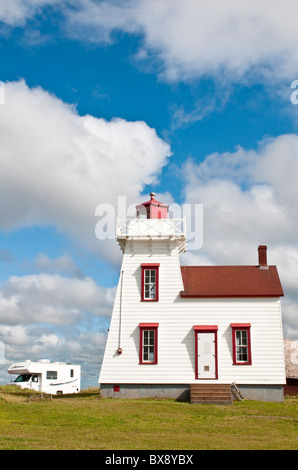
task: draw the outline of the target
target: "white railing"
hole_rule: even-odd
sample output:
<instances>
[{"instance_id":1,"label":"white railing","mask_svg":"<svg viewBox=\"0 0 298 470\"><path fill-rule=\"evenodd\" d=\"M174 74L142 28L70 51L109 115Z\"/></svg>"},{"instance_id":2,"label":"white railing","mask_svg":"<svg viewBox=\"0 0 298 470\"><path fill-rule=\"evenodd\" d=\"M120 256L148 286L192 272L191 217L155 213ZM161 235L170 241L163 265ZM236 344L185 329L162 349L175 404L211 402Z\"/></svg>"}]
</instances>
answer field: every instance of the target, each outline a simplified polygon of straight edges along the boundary
<instances>
[{"instance_id":1,"label":"white railing","mask_svg":"<svg viewBox=\"0 0 298 470\"><path fill-rule=\"evenodd\" d=\"M116 223L116 235L118 239L122 239L131 237L142 238L167 238L186 239L186 223L185 219L121 219L117 218Z\"/></svg>"}]
</instances>

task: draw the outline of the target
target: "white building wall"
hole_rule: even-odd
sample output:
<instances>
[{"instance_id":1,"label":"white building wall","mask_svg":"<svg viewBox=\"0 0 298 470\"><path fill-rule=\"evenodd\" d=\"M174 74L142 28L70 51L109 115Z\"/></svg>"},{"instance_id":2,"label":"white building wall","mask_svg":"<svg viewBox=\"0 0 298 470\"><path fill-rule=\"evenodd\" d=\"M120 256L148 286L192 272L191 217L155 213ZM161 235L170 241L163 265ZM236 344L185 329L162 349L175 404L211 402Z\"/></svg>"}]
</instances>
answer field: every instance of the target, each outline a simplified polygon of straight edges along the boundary
<instances>
[{"instance_id":1,"label":"white building wall","mask_svg":"<svg viewBox=\"0 0 298 470\"><path fill-rule=\"evenodd\" d=\"M120 276L99 382L103 384L175 384L208 383L265 384L285 384L283 343L280 300L275 298L253 298L241 299L237 298L215 299L181 298L180 293L183 288L178 251L175 241L148 241L127 241L121 271L123 273L121 319L120 316L121 276ZM213 380L199 380L195 378L195 338L194 325L217 325L218 365L218 378ZM232 336L231 323L251 323L251 339L252 365L233 365ZM139 348L140 336L139 323L159 323L158 334L158 364L139 364ZM160 263L159 272L159 302L141 302L141 263ZM122 355L117 353L117 347L122 347Z\"/></svg>"}]
</instances>

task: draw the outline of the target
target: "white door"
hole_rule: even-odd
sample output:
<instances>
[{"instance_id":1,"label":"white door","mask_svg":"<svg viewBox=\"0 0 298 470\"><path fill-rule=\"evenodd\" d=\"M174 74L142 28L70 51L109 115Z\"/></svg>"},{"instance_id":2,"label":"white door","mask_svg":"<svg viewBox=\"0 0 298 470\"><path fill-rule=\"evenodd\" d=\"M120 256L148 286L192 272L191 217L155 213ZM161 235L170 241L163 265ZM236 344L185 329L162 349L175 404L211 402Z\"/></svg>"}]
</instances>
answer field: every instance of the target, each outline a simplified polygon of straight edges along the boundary
<instances>
[{"instance_id":1,"label":"white door","mask_svg":"<svg viewBox=\"0 0 298 470\"><path fill-rule=\"evenodd\" d=\"M197 366L198 374L198 379L216 379L216 340L214 332L198 332L197 337L197 347L198 355L197 360L198 368Z\"/></svg>"},{"instance_id":2,"label":"white door","mask_svg":"<svg viewBox=\"0 0 298 470\"><path fill-rule=\"evenodd\" d=\"M40 386L39 379L38 375L34 375L31 377L31 381L30 388L34 390L38 391L40 390Z\"/></svg>"}]
</instances>

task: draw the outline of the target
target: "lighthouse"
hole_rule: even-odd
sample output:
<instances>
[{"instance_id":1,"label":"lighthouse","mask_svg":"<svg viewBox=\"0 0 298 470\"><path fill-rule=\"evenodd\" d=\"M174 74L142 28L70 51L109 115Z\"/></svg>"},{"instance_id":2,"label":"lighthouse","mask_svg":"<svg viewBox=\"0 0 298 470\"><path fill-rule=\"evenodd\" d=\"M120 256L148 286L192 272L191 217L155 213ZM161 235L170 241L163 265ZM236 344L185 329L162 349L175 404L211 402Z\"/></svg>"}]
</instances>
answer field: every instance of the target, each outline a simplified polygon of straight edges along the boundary
<instances>
[{"instance_id":1,"label":"lighthouse","mask_svg":"<svg viewBox=\"0 0 298 470\"><path fill-rule=\"evenodd\" d=\"M156 389L156 383L164 381L166 363L163 367L159 357L159 343L163 336L159 331L163 316L183 288L182 277L180 269L179 255L186 250L185 220L169 218L169 206L157 200L153 191L148 200L136 206L135 219L116 219L116 238L123 253L123 257L107 341L99 379L100 387L102 396L152 396L152 388ZM169 315L166 321L169 325L174 319Z\"/></svg>"},{"instance_id":2,"label":"lighthouse","mask_svg":"<svg viewBox=\"0 0 298 470\"><path fill-rule=\"evenodd\" d=\"M274 401L282 401L285 375L282 324L280 300L283 293L276 266L267 265L267 245L260 245L258 251L258 263L248 266L180 266L180 255L186 251L186 219L172 219L168 205L156 199L156 195L152 192L149 199L136 205L135 218L116 220L116 238L123 254L123 258L99 380L101 397L128 398L163 397L189 401L193 403L232 403L231 387L235 384L244 398Z\"/></svg>"}]
</instances>

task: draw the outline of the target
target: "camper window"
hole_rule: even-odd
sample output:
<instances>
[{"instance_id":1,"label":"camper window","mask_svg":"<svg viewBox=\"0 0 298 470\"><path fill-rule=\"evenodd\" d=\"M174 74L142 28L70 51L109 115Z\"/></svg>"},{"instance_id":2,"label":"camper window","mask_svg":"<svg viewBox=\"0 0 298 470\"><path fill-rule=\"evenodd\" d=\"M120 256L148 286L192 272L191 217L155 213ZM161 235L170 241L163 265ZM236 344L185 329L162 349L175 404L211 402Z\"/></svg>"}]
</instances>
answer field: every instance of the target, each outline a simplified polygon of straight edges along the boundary
<instances>
[{"instance_id":1,"label":"camper window","mask_svg":"<svg viewBox=\"0 0 298 470\"><path fill-rule=\"evenodd\" d=\"M57 371L47 371L46 373L46 377L47 379L56 380L57 378Z\"/></svg>"},{"instance_id":2,"label":"camper window","mask_svg":"<svg viewBox=\"0 0 298 470\"><path fill-rule=\"evenodd\" d=\"M13 381L16 382L28 382L30 379L31 375L20 375Z\"/></svg>"}]
</instances>

